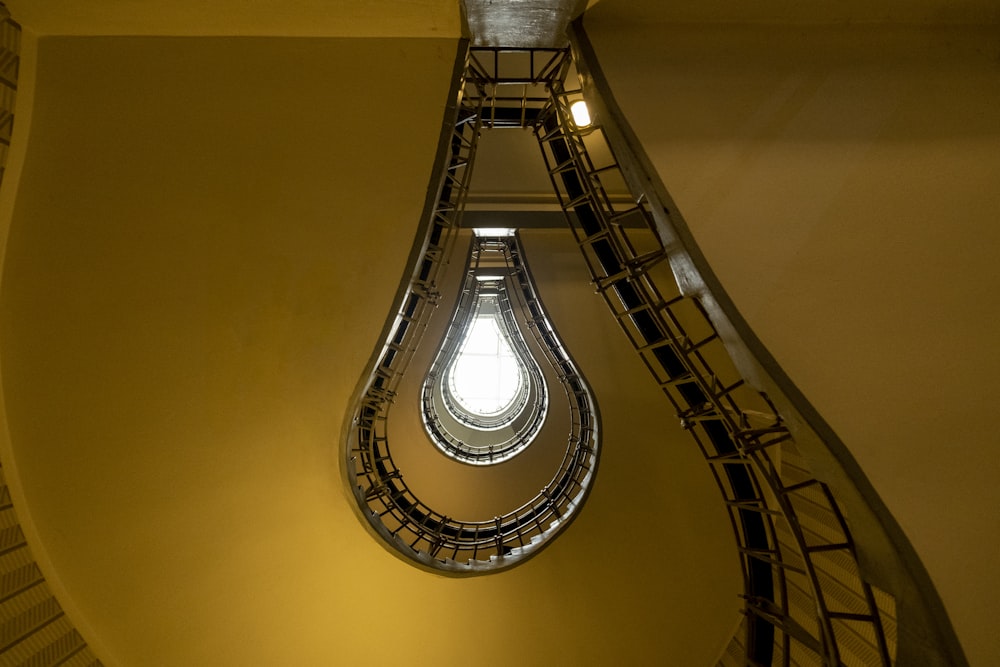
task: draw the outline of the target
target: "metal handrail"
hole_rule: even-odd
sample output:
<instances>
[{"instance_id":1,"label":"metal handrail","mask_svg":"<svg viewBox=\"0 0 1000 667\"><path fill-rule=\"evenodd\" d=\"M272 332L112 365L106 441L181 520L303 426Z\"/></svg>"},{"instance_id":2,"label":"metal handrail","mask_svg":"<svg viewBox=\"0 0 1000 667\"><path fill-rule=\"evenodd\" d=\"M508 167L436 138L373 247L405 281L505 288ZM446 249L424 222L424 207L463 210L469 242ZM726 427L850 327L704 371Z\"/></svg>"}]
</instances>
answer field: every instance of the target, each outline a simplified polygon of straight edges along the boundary
<instances>
[{"instance_id":1,"label":"metal handrail","mask_svg":"<svg viewBox=\"0 0 1000 667\"><path fill-rule=\"evenodd\" d=\"M599 426L596 404L582 376L551 329L535 293L514 238L505 243L509 263L515 267L517 290L530 308L531 328L550 364L556 369L569 401L569 442L554 476L536 496L511 512L483 521L457 521L428 507L407 487L389 449L387 426L389 412L404 372L424 332L438 296L435 279L454 242L482 121L482 104L487 94L480 83L477 95L463 95L468 83L460 80L454 128L442 145L448 153L443 165L438 197L430 213L426 237L414 261L412 278L398 300L400 304L357 403L350 431L345 472L362 517L388 546L426 568L457 574L473 574L507 568L535 553L566 526L587 495L597 465Z\"/></svg>"},{"instance_id":2,"label":"metal handrail","mask_svg":"<svg viewBox=\"0 0 1000 667\"><path fill-rule=\"evenodd\" d=\"M786 486L772 452L791 445L790 434L766 395L757 395L738 377L733 377L732 363L709 360L708 349L722 345L713 323L697 300L681 296L672 275L668 281L678 295L665 300L652 273L670 255L659 234L643 192L637 192L629 208L619 209L602 184L607 175L619 170L609 141L604 143L613 162L595 165L586 146L603 132L599 123L581 130L569 119L568 100L580 97L582 90L554 90L551 112L538 126L538 136L555 189L589 267L595 285L674 408L683 427L693 435L723 495L737 541L745 587L746 638L744 644L747 661L756 664L789 663L795 650L814 651L822 664L839 665L842 659L837 631L845 620L870 626L879 665L892 663L882 621L870 586L857 577L857 557L847 524L827 485L812 478L809 483L822 489L836 537L819 544L812 542L821 532L807 534L808 519L798 512L793 496L798 489ZM819 567L816 554L836 551L846 556L861 593L855 601L864 611L847 613L832 611L824 584L830 579ZM642 218L658 245L652 251L638 253L621 221L625 217ZM799 622L803 614L791 604L789 590L804 578L814 612L810 627ZM770 424L750 425L751 415L771 414ZM779 540L779 534L791 536L791 542Z\"/></svg>"}]
</instances>

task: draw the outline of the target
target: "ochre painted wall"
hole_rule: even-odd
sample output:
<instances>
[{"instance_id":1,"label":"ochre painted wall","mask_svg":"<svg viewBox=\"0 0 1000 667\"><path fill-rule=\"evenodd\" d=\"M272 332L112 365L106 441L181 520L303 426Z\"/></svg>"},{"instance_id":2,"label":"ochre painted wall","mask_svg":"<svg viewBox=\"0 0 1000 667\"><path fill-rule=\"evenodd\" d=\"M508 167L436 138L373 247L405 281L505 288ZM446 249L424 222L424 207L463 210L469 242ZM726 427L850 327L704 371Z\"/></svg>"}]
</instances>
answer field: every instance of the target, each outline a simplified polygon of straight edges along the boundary
<instances>
[{"instance_id":1,"label":"ochre painted wall","mask_svg":"<svg viewBox=\"0 0 1000 667\"><path fill-rule=\"evenodd\" d=\"M1000 373L1000 276L995 259L1000 243L1000 51L997 26L932 27L682 26L633 21L611 1L601 2L585 22L616 97L717 275L749 323L793 380L845 442L913 544L936 585L972 665L997 664L1000 652L992 622L1000 612L1000 580L993 560L1000 551L1000 469L994 388Z\"/></svg>"},{"instance_id":2,"label":"ochre painted wall","mask_svg":"<svg viewBox=\"0 0 1000 667\"><path fill-rule=\"evenodd\" d=\"M638 664L655 661L705 665L715 658L737 622L739 572L728 524L707 469L689 443L672 444L661 435L676 423L589 285L579 253L567 233L536 233L525 239L540 287L561 334L599 395L606 435L605 454L592 498L570 530L539 556L503 575L455 580L419 571L376 543L355 516L338 471L339 440L358 379L389 311L423 206L456 48L455 40L48 38L39 39L37 94L3 270L0 343L10 455L19 474L20 498L37 534L34 544L111 665L189 665L470 664Z\"/></svg>"}]
</instances>

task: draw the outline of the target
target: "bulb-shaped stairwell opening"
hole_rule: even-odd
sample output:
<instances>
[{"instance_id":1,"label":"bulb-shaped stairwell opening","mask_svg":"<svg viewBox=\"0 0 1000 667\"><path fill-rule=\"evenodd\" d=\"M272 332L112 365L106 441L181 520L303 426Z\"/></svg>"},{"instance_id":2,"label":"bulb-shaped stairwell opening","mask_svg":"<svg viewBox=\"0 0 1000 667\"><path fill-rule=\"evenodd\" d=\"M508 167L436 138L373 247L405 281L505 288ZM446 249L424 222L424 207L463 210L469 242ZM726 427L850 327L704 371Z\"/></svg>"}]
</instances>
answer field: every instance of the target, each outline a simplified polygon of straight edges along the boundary
<instances>
[{"instance_id":1,"label":"bulb-shaped stairwell opening","mask_svg":"<svg viewBox=\"0 0 1000 667\"><path fill-rule=\"evenodd\" d=\"M348 440L345 474L363 519L390 549L423 568L457 574L496 572L524 561L566 528L582 507L596 474L600 437L597 405L588 385L553 328L529 272L516 232L493 228L472 237L453 310L443 287L449 280L442 269L452 262L463 209L479 136L486 128L532 128L542 113L552 113L553 92L572 66L566 48L493 53L513 57L517 76L506 76L507 64L474 58L456 70L454 122L440 140L433 192L402 288L356 405ZM496 479L504 509L475 517L469 507L485 508L481 489L472 483L456 509L441 501L443 490L470 471ZM406 424L414 383L403 379L407 370L419 372L426 357L427 370L415 387L426 438L421 443L412 429L389 429L390 409L396 404ZM434 311L453 313L445 327L440 327ZM441 474L425 475L420 491L421 471L432 468ZM549 393L549 385L563 388L558 399ZM418 472L404 476L403 465Z\"/></svg>"},{"instance_id":2,"label":"bulb-shaped stairwell opening","mask_svg":"<svg viewBox=\"0 0 1000 667\"><path fill-rule=\"evenodd\" d=\"M513 236L485 236L478 233L471 244L464 277L451 321L442 340L440 349L423 385L422 418L429 437L442 453L458 461L478 465L492 465L511 459L530 445L546 420L549 397L544 375L522 332L528 328L531 317L525 305L533 294L526 272L519 275L507 261L509 245L516 243Z\"/></svg>"},{"instance_id":3,"label":"bulb-shaped stairwell opening","mask_svg":"<svg viewBox=\"0 0 1000 667\"><path fill-rule=\"evenodd\" d=\"M509 336L502 327L495 298L481 296L477 302L477 313L468 328L457 354L450 363L446 372L447 383L443 385L453 400L449 406L455 416L471 419L501 419L505 422L517 414L517 399L524 394L526 388L524 366L515 353L509 341Z\"/></svg>"},{"instance_id":4,"label":"bulb-shaped stairwell opening","mask_svg":"<svg viewBox=\"0 0 1000 667\"><path fill-rule=\"evenodd\" d=\"M447 385L457 407L470 416L487 418L507 414L524 385L522 368L499 325L497 313L484 314L480 313L474 319L467 333L462 347L449 368ZM478 307L495 307L494 303L481 299Z\"/></svg>"},{"instance_id":5,"label":"bulb-shaped stairwell opening","mask_svg":"<svg viewBox=\"0 0 1000 667\"><path fill-rule=\"evenodd\" d=\"M611 98L583 39L580 79L600 88L588 124L572 117L570 106L584 95L568 74L575 66L567 49L472 49L456 94L459 104L454 132L442 144L440 194L392 330L357 409L348 475L364 516L389 545L425 567L460 573L494 571L519 562L555 537L580 508L596 472L598 419L593 397L549 325L527 275L517 237L494 239L512 270L501 280L479 280L468 269L462 294L469 306L458 310L437 362L423 383L424 425L440 450L450 445L434 409L435 391L443 406L446 393L456 405L463 390L448 378L479 309L495 308L477 283L496 285L496 295L522 293L530 331L568 396L571 430L563 462L541 493L518 509L486 521L457 521L424 505L404 482L389 450L386 422L400 374L411 352L411 332L425 328L426 316L439 299L436 278L458 223L479 132L485 128L530 127L539 143L558 204L582 252L593 284L705 458L728 510L744 580L745 620L729 648L749 664L776 664L798 655L815 655L822 664L891 664L894 647L893 603L880 602L876 588L865 579L848 523L829 486L812 474L804 460L799 466L797 443L766 388L780 393L782 387L742 377L719 330L732 331L735 311L722 308L699 272L711 270L696 261L677 225L683 224L672 202L629 136L619 112L604 101ZM527 385L513 380L491 408L437 409L437 415L462 415L472 422L509 414ZM495 441L484 450L454 445L447 453L458 461L490 464L497 455ZM516 464L515 447L499 454L511 458L495 467ZM865 641L840 641L845 632L865 634ZM832 609L846 603L852 611ZM794 409L786 396L781 405ZM622 185L627 197L616 196Z\"/></svg>"}]
</instances>

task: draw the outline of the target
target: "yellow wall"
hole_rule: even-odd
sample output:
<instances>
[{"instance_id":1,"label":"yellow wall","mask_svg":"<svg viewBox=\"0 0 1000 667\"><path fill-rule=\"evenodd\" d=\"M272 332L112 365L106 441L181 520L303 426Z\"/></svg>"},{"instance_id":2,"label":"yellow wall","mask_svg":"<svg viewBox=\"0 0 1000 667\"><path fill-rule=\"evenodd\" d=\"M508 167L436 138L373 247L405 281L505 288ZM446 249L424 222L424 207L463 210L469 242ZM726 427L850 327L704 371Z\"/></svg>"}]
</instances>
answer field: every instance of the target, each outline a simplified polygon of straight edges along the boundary
<instances>
[{"instance_id":1,"label":"yellow wall","mask_svg":"<svg viewBox=\"0 0 1000 667\"><path fill-rule=\"evenodd\" d=\"M577 522L544 553L503 575L456 580L427 574L394 557L367 535L342 488L336 455L351 397L397 288L424 200L456 47L455 40L48 38L39 39L37 90L24 164L7 245L0 302L0 343L11 462L17 467L21 503L38 533L32 544L106 663L128 665L470 664L637 664L658 658L681 664L708 664L736 624L739 586L737 553L708 471L684 436L588 284L580 255L565 233L535 233L525 240L535 273L557 327L597 392L606 431L605 454L593 495Z\"/></svg>"},{"instance_id":2,"label":"yellow wall","mask_svg":"<svg viewBox=\"0 0 1000 667\"><path fill-rule=\"evenodd\" d=\"M339 0L333 3L323 0L255 0L250 6L243 0L214 0L210 4L197 0L149 1L139 4L132 0L101 0L89 3L80 3L73 0L6 0L5 4L16 20L41 34L66 36L71 35L96 36L120 35L223 36L340 37L413 37L454 38L461 34L461 8L455 0L411 0L388 3L383 0Z\"/></svg>"},{"instance_id":3,"label":"yellow wall","mask_svg":"<svg viewBox=\"0 0 1000 667\"><path fill-rule=\"evenodd\" d=\"M648 15L636 22L609 0L598 5L585 23L615 95L713 267L736 304L788 374L842 438L912 542L938 588L972 665L997 664L1000 652L991 621L1000 613L1000 581L993 561L1000 550L1000 464L993 389L1000 374L1000 276L995 253L1000 246L1000 98L997 27L889 27L669 26Z\"/></svg>"}]
</instances>

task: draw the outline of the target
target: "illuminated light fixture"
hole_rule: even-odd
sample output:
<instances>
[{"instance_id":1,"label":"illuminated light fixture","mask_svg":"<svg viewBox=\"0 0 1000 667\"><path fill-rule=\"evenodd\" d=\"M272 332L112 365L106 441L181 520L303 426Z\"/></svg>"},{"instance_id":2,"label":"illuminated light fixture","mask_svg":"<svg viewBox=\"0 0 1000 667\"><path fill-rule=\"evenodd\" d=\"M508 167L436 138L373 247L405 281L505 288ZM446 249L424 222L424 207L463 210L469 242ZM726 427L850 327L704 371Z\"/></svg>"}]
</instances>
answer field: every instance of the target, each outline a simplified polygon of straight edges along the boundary
<instances>
[{"instance_id":1,"label":"illuminated light fixture","mask_svg":"<svg viewBox=\"0 0 1000 667\"><path fill-rule=\"evenodd\" d=\"M513 236L516 230L512 228L474 228L473 232L478 237L506 237Z\"/></svg>"},{"instance_id":2,"label":"illuminated light fixture","mask_svg":"<svg viewBox=\"0 0 1000 667\"><path fill-rule=\"evenodd\" d=\"M458 403L455 407L471 417L492 417L506 411L517 398L523 387L525 372L498 319L498 313L490 315L476 315L466 333L459 353L452 362L447 375L451 397Z\"/></svg>"},{"instance_id":3,"label":"illuminated light fixture","mask_svg":"<svg viewBox=\"0 0 1000 667\"><path fill-rule=\"evenodd\" d=\"M590 125L592 121L588 107L584 100L579 100L571 104L570 109L574 123L579 128L584 128Z\"/></svg>"},{"instance_id":4,"label":"illuminated light fixture","mask_svg":"<svg viewBox=\"0 0 1000 667\"><path fill-rule=\"evenodd\" d=\"M432 443L449 458L472 465L494 465L511 459L530 445L546 422L549 406L548 383L535 355L551 364L551 350L527 344L524 333L536 335L543 320L541 310L530 315L523 304L529 301L539 307L515 236L479 236L473 240L465 271L465 279L449 326L443 337L435 361L425 377L421 394L423 423ZM560 345L551 331L543 344ZM503 234L514 230L499 229ZM476 229L478 235L487 230Z\"/></svg>"}]
</instances>

